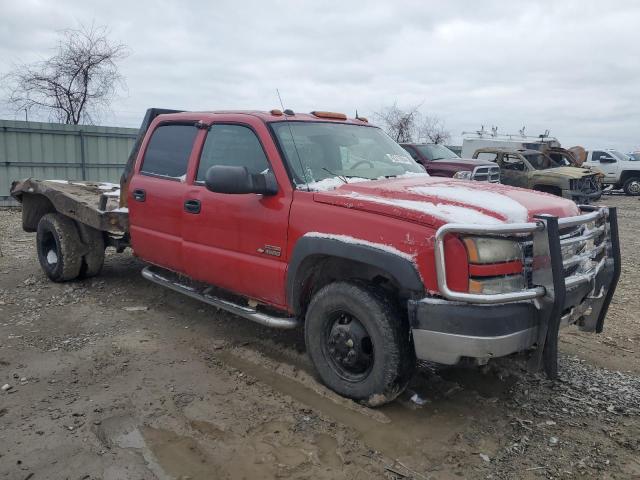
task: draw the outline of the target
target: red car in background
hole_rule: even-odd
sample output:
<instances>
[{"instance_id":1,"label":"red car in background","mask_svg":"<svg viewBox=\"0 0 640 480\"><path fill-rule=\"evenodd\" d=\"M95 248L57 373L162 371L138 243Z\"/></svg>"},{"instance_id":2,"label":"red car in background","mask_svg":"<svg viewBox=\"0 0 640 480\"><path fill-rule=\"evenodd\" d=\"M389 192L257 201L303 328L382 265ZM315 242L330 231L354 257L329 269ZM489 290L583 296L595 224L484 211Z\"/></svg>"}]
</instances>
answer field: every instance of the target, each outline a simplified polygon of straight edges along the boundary
<instances>
[{"instance_id":1,"label":"red car in background","mask_svg":"<svg viewBox=\"0 0 640 480\"><path fill-rule=\"evenodd\" d=\"M500 183L500 168L494 163L481 160L467 159L462 159L451 150L444 145L432 143L403 143L401 145L411 156L415 161L424 166L427 171L431 176L440 177L447 177L468 180L486 181L493 183Z\"/></svg>"}]
</instances>

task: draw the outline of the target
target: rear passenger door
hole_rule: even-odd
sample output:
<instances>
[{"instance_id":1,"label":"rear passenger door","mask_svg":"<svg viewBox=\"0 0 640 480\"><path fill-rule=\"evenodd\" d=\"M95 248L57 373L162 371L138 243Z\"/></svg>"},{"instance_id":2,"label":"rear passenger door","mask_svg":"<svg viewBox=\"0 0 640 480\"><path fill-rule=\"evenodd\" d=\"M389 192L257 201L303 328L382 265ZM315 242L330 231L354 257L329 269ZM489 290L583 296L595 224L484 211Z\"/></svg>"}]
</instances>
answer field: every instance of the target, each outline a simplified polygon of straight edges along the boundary
<instances>
[{"instance_id":1,"label":"rear passenger door","mask_svg":"<svg viewBox=\"0 0 640 480\"><path fill-rule=\"evenodd\" d=\"M157 125L144 149L142 160L136 167L136 171L129 185L128 200L131 242L135 254L146 261L179 272L184 272L182 257L182 234L183 200L187 188L185 182L188 165L198 130L193 122L189 124L170 123Z\"/></svg>"},{"instance_id":2,"label":"rear passenger door","mask_svg":"<svg viewBox=\"0 0 640 480\"><path fill-rule=\"evenodd\" d=\"M285 181L290 185L289 180L276 177L279 185L279 192L271 197L257 194L231 194L215 193L206 189L204 183L206 172L213 165L245 166L252 175L268 171L273 172L272 164L278 159L268 157L267 150L273 156L277 155L275 147L263 124L250 125L246 124L214 123L209 129L205 139L199 161L191 175L195 177L185 197L185 203L190 202L200 206L197 212L183 211L183 247L188 276L242 295L278 305L284 305L285 252L289 211L292 197L291 188L285 188ZM253 128L263 128L265 134L261 136L271 147L266 149Z\"/></svg>"}]
</instances>

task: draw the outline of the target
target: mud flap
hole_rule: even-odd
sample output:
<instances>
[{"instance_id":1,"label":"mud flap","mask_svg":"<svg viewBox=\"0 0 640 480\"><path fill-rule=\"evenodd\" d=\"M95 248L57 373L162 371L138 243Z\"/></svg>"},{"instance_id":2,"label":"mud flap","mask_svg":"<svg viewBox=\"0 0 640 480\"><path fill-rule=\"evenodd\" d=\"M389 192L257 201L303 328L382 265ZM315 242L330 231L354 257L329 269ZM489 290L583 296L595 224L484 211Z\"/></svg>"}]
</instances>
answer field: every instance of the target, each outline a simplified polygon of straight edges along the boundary
<instances>
[{"instance_id":1,"label":"mud flap","mask_svg":"<svg viewBox=\"0 0 640 480\"><path fill-rule=\"evenodd\" d=\"M558 218L550 215L535 216L537 220L544 222L545 229L534 234L533 249L534 262L532 279L534 284L544 286L546 291L545 295L539 299L540 305L540 320L537 347L529 362L529 369L536 371L543 369L549 378L553 379L557 377L558 336L562 312L565 302L565 286Z\"/></svg>"}]
</instances>

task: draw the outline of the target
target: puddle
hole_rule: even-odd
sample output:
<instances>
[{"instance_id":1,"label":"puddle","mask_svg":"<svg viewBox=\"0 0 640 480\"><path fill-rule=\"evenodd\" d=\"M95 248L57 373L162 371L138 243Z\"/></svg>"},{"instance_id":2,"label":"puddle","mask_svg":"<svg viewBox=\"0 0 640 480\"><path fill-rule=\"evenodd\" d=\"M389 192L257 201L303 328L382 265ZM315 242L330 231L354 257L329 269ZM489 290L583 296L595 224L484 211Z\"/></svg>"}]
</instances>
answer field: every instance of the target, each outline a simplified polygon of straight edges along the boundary
<instances>
[{"instance_id":1,"label":"puddle","mask_svg":"<svg viewBox=\"0 0 640 480\"><path fill-rule=\"evenodd\" d=\"M162 469L163 473L168 474L168 478L188 478L192 480L210 480L212 472L216 471L216 466L202 450L197 442L193 438L179 435L172 431L148 427L142 427L141 432L148 449ZM146 461L150 461L143 452Z\"/></svg>"},{"instance_id":2,"label":"puddle","mask_svg":"<svg viewBox=\"0 0 640 480\"><path fill-rule=\"evenodd\" d=\"M319 458L323 465L327 465L331 467L340 468L342 467L342 460L337 453L337 441L332 436L322 433L316 434L315 441L319 450L318 454Z\"/></svg>"},{"instance_id":3,"label":"puddle","mask_svg":"<svg viewBox=\"0 0 640 480\"><path fill-rule=\"evenodd\" d=\"M274 389L295 399L330 418L354 429L362 441L371 447L393 458L401 457L417 449L421 451L446 450L448 442L457 432L465 428L466 417L456 405L442 404L437 412L433 409L410 410L399 402L394 402L379 408L392 422L385 424L358 412L345 407L319 394L297 381L284 376L227 352L221 352L218 356L224 363L256 378Z\"/></svg>"}]
</instances>

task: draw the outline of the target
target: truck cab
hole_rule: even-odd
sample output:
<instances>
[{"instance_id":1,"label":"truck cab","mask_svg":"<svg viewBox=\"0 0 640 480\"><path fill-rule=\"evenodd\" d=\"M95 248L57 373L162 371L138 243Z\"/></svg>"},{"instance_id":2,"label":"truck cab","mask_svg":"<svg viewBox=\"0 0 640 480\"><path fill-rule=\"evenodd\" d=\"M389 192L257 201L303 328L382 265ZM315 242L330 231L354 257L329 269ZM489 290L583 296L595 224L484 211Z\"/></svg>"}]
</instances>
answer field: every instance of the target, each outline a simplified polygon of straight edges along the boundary
<instances>
[{"instance_id":1,"label":"truck cab","mask_svg":"<svg viewBox=\"0 0 640 480\"><path fill-rule=\"evenodd\" d=\"M603 181L605 185L609 185L616 189L623 189L627 195L637 196L640 195L640 162L637 157L632 157L613 149L601 149L597 150L587 151L584 165L597 168L604 173Z\"/></svg>"}]
</instances>

